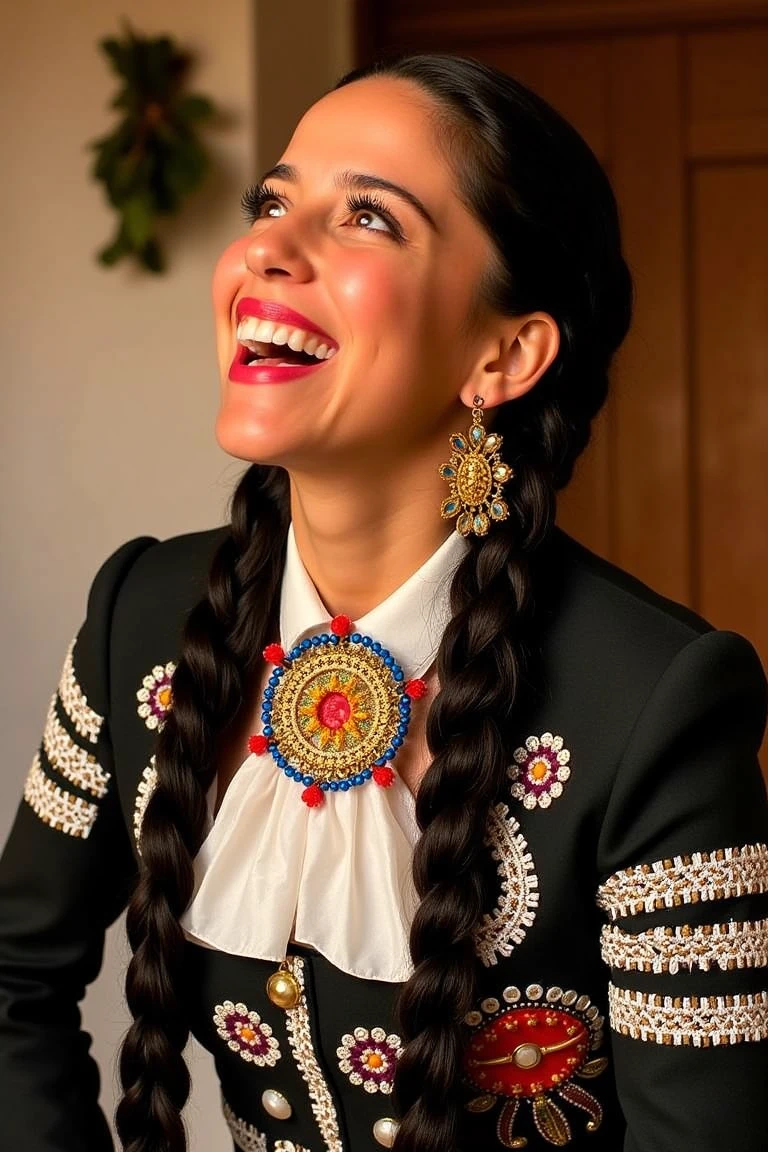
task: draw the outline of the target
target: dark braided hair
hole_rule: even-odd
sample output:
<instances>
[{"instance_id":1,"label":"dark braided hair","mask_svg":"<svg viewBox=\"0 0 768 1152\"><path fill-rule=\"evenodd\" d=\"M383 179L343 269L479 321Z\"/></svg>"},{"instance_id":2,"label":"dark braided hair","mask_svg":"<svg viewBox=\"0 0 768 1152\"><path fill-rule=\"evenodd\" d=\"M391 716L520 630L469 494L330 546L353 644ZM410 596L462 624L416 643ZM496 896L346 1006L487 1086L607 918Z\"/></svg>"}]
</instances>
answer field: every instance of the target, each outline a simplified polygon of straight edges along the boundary
<instances>
[{"instance_id":1,"label":"dark braided hair","mask_svg":"<svg viewBox=\"0 0 768 1152\"><path fill-rule=\"evenodd\" d=\"M289 519L288 476L282 469L254 465L246 471L233 497L231 529L213 559L207 595L189 615L180 659L172 680L173 706L158 740L156 756L157 783L144 814L141 837L142 865L139 880L128 909L127 928L133 955L126 978L126 998L134 1019L121 1049L120 1072L124 1094L116 1111L116 1127L126 1152L178 1152L187 1146L180 1113L190 1093L190 1076L182 1053L190 1032L182 1006L184 936L179 921L193 891L193 862L206 830L206 795L215 774L217 740L237 715L256 672L260 653L276 625L275 608L282 572Z\"/></svg>"},{"instance_id":2,"label":"dark braided hair","mask_svg":"<svg viewBox=\"0 0 768 1152\"><path fill-rule=\"evenodd\" d=\"M490 809L501 793L516 728L535 687L537 561L554 525L556 491L568 482L607 392L609 363L629 328L632 284L622 255L616 203L606 176L584 141L550 106L511 78L479 63L450 56L414 56L349 73L339 86L376 76L396 77L417 86L425 96L460 195L495 244L495 258L482 286L483 302L509 316L543 310L557 321L561 346L555 361L530 393L493 411L493 428L504 436L504 457L518 473L505 491L511 516L471 546L452 579L452 616L436 655L440 690L427 716L427 741L433 759L419 787L416 811L421 833L414 855L414 879L420 899L409 940L415 971L402 990L398 1008L405 1046L394 1083L401 1119L396 1152L457 1152L463 1143L457 1091L463 1040L461 1020L473 1002L477 967L473 934L489 899L485 832ZM180 1112L188 1096L189 1078L181 1053L188 1035L178 996L183 938L178 921L192 893L192 861L201 844L205 821L205 794L214 777L216 742L232 722L258 672L258 655L275 625L289 514L286 474L277 468L251 467L234 495L232 529L214 560L207 597L191 615L173 685L174 705L158 743L158 784L143 818L141 876L127 920L134 954L127 978L128 1003L135 1018L122 1049L121 1070L124 1094L116 1117L125 1152L183 1152L185 1141Z\"/></svg>"}]
</instances>

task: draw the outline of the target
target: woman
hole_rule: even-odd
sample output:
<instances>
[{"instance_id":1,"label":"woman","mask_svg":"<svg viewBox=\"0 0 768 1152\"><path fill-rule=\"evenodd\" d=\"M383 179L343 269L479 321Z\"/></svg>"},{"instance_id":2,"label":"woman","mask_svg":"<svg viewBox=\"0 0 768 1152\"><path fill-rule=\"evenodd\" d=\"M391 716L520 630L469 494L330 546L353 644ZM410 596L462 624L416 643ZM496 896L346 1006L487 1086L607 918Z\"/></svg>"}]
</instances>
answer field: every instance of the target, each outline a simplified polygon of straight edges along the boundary
<instances>
[{"instance_id":1,"label":"woman","mask_svg":"<svg viewBox=\"0 0 768 1152\"><path fill-rule=\"evenodd\" d=\"M92 586L86 622L70 654L2 866L3 1084L7 1102L30 1101L17 1120L7 1106L2 1146L37 1152L111 1147L74 1003L98 968L103 930L128 900L130 1028L122 1050L118 1131L128 1152L177 1152L185 1147L180 1115L190 1084L181 1053L191 1028L215 1056L232 1136L239 1149L420 1152L558 1146L632 1152L762 1152L767 1145L766 804L756 757L765 721L765 681L754 650L592 556L553 527L555 491L567 483L606 393L608 366L630 323L630 287L609 183L583 141L546 104L506 77L467 60L421 56L348 77L304 116L277 167L244 198L250 229L222 255L213 282L222 394L217 436L228 453L254 463L237 487L230 529L167 541L134 540L109 559Z\"/></svg>"}]
</instances>

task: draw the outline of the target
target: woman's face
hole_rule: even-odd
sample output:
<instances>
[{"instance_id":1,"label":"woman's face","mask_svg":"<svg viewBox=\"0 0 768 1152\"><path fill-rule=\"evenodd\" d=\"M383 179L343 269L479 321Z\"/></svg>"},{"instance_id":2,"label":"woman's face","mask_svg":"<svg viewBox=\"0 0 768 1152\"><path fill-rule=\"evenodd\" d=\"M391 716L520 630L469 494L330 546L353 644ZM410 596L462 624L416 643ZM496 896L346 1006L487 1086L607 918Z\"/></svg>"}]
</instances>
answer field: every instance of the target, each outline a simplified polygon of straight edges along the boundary
<instances>
[{"instance_id":1,"label":"woman's face","mask_svg":"<svg viewBox=\"0 0 768 1152\"><path fill-rule=\"evenodd\" d=\"M214 275L213 292L222 394L216 434L222 449L241 459L281 465L299 472L366 469L388 460L388 466L433 442L438 457L458 417L459 394L488 345L488 327L478 306L480 281L492 258L491 240L458 198L454 174L437 141L427 96L407 81L379 77L354 83L323 98L303 116L278 166L252 197L250 229L223 252Z\"/></svg>"}]
</instances>

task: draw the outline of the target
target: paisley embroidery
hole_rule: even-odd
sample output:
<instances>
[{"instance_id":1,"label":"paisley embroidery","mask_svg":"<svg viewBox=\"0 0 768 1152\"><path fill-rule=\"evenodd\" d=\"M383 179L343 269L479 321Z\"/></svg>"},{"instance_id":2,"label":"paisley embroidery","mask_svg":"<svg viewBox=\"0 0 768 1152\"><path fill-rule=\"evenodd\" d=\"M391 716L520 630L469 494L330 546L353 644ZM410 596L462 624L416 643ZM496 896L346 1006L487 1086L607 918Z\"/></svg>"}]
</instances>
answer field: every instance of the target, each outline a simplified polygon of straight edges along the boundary
<instances>
[{"instance_id":1,"label":"paisley embroidery","mask_svg":"<svg viewBox=\"0 0 768 1152\"><path fill-rule=\"evenodd\" d=\"M139 715L150 730L160 730L172 705L171 681L177 665L170 661L164 665L155 665L151 672L143 678L141 687L136 694L139 702L137 710Z\"/></svg>"},{"instance_id":2,"label":"paisley embroidery","mask_svg":"<svg viewBox=\"0 0 768 1152\"><path fill-rule=\"evenodd\" d=\"M341 1071L347 1074L351 1084L360 1085L369 1093L381 1092L389 1095L392 1091L396 1067L402 1051L402 1041L396 1033L388 1035L383 1028L376 1027L370 1031L359 1026L352 1034L345 1034L337 1051Z\"/></svg>"},{"instance_id":3,"label":"paisley embroidery","mask_svg":"<svg viewBox=\"0 0 768 1152\"><path fill-rule=\"evenodd\" d=\"M219 1036L226 1041L229 1048L247 1062L252 1062L260 1066L274 1066L281 1055L277 1039L273 1036L271 1027L262 1021L258 1013L249 1010L243 1002L234 1003L228 1000L216 1006L213 1018Z\"/></svg>"},{"instance_id":4,"label":"paisley embroidery","mask_svg":"<svg viewBox=\"0 0 768 1152\"><path fill-rule=\"evenodd\" d=\"M520 944L534 922L539 902L538 879L534 867L534 862L517 821L511 816L506 805L498 803L489 813L486 842L492 857L497 862L500 881L500 892L497 904L493 911L484 915L475 932L475 950L482 963L488 967L496 964L499 957L510 957L515 946Z\"/></svg>"},{"instance_id":5,"label":"paisley embroidery","mask_svg":"<svg viewBox=\"0 0 768 1152\"><path fill-rule=\"evenodd\" d=\"M512 783L511 793L514 798L521 800L525 809L546 808L562 794L564 785L571 775L569 750L563 747L563 738L546 732L539 737L530 735L523 746L514 751L514 763L507 770Z\"/></svg>"},{"instance_id":6,"label":"paisley embroidery","mask_svg":"<svg viewBox=\"0 0 768 1152\"><path fill-rule=\"evenodd\" d=\"M604 1019L589 998L572 990L530 984L524 991L512 985L504 989L501 998L487 997L464 1020L471 1033L464 1054L464 1078L471 1095L465 1107L472 1113L487 1112L502 1103L496 1126L499 1142L506 1148L523 1148L528 1140L514 1132L524 1101L528 1106L530 1119L541 1137L548 1143L562 1148L572 1139L571 1121L560 1105L564 1101L588 1114L587 1131L595 1131L602 1121L603 1109L596 1098L573 1078L592 1079L605 1070L608 1060L591 1055L602 1044Z\"/></svg>"}]
</instances>

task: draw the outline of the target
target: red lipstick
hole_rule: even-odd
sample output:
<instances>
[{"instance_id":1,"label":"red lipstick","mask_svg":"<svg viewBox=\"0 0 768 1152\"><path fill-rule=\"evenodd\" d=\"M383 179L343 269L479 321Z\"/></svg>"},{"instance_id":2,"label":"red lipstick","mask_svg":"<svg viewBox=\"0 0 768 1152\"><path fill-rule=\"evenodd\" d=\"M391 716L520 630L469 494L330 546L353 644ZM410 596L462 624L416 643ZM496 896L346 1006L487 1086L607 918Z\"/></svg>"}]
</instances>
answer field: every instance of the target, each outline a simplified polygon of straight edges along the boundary
<instances>
[{"instance_id":1,"label":"red lipstick","mask_svg":"<svg viewBox=\"0 0 768 1152\"><path fill-rule=\"evenodd\" d=\"M287 382L309 374L323 367L326 361L321 360L314 364L262 364L256 363L249 365L244 363L251 353L239 342L229 372L229 379L234 382L249 384L261 384ZM313 321L292 309L275 301L260 300L256 298L243 297L236 303L236 322L249 315L316 334L329 348L338 349L338 343Z\"/></svg>"}]
</instances>

